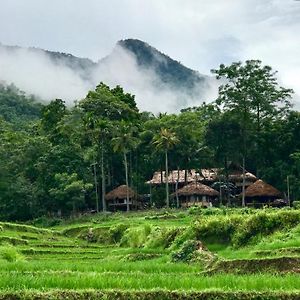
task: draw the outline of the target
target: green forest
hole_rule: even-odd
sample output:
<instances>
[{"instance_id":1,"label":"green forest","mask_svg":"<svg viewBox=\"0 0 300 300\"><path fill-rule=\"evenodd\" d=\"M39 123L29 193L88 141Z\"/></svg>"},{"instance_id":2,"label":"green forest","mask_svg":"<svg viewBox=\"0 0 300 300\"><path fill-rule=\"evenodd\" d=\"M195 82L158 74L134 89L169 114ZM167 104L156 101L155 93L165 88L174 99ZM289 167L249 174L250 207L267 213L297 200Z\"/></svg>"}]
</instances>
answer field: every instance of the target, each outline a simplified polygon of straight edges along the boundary
<instances>
[{"instance_id":1,"label":"green forest","mask_svg":"<svg viewBox=\"0 0 300 300\"><path fill-rule=\"evenodd\" d=\"M202 106L183 108L179 114L170 114L162 112L158 115L154 115L150 112L139 111L135 101L135 97L119 86L111 87L102 82L83 99L78 99L72 107L68 107L63 99L55 99L47 104L25 94L14 86L0 85L0 219L9 221L33 219L42 216L57 216L58 212L65 216L80 212L105 210L104 194L123 183L135 189L140 194L149 194L149 186L144 183L152 178L154 172L160 170L194 169L218 167L227 168L230 162L245 166L247 170L271 184L283 192L287 193L287 178L289 178L291 202L300 200L300 113L294 109L291 102L293 90L280 86L277 80L276 72L270 67L257 60L251 60L221 66L212 72L220 82L218 98L214 102L206 103L204 98ZM151 205L159 208L167 205L164 187L153 189ZM225 201L219 205L230 205Z\"/></svg>"}]
</instances>

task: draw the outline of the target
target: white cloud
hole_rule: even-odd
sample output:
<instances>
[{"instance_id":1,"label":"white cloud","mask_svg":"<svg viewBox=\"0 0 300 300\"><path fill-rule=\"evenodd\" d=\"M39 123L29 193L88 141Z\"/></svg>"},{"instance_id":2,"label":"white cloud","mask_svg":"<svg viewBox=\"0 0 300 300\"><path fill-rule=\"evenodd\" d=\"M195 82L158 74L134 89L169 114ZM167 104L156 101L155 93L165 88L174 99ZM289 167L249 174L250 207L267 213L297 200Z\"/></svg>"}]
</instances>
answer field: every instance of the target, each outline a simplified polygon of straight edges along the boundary
<instances>
[{"instance_id":1,"label":"white cloud","mask_svg":"<svg viewBox=\"0 0 300 300\"><path fill-rule=\"evenodd\" d=\"M8 84L13 83L19 88L25 91L29 94L34 94L45 100L49 100L57 98L61 98L71 102L79 98L79 99L85 96L87 90L93 86L84 80L77 74L65 66L54 64L47 55L41 51L34 51L20 48L13 50L9 50L0 47L0 78Z\"/></svg>"},{"instance_id":2,"label":"white cloud","mask_svg":"<svg viewBox=\"0 0 300 300\"><path fill-rule=\"evenodd\" d=\"M216 68L221 63L231 63L232 61L258 58L278 71L281 82L286 87L292 87L300 95L300 60L299 56L300 42L299 34L300 30L300 2L291 0L184 0L123 0L63 0L29 0L25 1L13 0L0 0L0 41L7 44L18 44L26 46L38 46L44 48L72 53L78 56L89 57L97 60L110 52L117 40L130 37L142 39L186 65L208 75L210 68Z\"/></svg>"}]
</instances>

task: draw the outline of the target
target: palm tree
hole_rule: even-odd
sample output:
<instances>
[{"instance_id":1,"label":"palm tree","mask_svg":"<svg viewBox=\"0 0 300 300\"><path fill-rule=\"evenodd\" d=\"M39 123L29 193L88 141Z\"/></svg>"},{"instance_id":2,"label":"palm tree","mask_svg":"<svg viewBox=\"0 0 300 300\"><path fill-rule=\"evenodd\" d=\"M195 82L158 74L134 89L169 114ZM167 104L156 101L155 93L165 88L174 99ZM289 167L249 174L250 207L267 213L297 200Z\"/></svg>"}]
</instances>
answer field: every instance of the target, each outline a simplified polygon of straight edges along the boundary
<instances>
[{"instance_id":1,"label":"palm tree","mask_svg":"<svg viewBox=\"0 0 300 300\"><path fill-rule=\"evenodd\" d=\"M111 125L108 121L104 120L98 120L97 124L97 128L98 130L100 143L101 153L101 177L102 183L101 181L102 191L102 202L103 212L107 211L106 210L106 204L105 200L106 188L105 176L104 163L104 152L105 144L104 146L105 139L106 141L109 135L110 135Z\"/></svg>"},{"instance_id":2,"label":"palm tree","mask_svg":"<svg viewBox=\"0 0 300 300\"><path fill-rule=\"evenodd\" d=\"M106 210L105 194L106 192L105 174L104 165L104 154L105 142L110 134L111 124L107 120L98 118L92 114L87 114L84 120L85 126L87 127L88 133L91 133L93 142L96 148L100 147L101 159L100 167L101 171L101 185L102 189L101 193L102 207L103 212L107 211ZM98 198L98 190L97 185L98 187L97 179L96 166L97 164L95 155L94 154L93 162L95 182L96 198L96 208L97 212L99 211Z\"/></svg>"},{"instance_id":3,"label":"palm tree","mask_svg":"<svg viewBox=\"0 0 300 300\"><path fill-rule=\"evenodd\" d=\"M127 153L131 150L137 147L138 143L138 140L134 135L136 128L130 125L123 121L122 121L118 127L116 131L116 136L112 139L113 149L115 152L119 152L123 154L123 161L125 169L125 177L127 189L126 201L127 207L127 211L131 210L130 209L129 202L129 193L128 170Z\"/></svg>"},{"instance_id":4,"label":"palm tree","mask_svg":"<svg viewBox=\"0 0 300 300\"><path fill-rule=\"evenodd\" d=\"M165 155L165 169L166 199L166 205L168 209L169 207L169 192L168 171L168 151L176 145L179 141L175 133L168 129L164 128L162 128L159 133L154 136L153 139L153 143L156 147L156 148L164 151Z\"/></svg>"}]
</instances>

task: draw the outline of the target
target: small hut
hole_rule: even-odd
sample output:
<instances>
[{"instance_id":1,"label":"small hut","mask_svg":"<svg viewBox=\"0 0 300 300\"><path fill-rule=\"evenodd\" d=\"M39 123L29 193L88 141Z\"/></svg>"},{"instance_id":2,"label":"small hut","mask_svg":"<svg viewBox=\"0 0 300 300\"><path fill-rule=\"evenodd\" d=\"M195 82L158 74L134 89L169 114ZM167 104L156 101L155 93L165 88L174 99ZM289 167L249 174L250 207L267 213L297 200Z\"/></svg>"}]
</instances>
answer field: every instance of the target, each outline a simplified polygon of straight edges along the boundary
<instances>
[{"instance_id":1,"label":"small hut","mask_svg":"<svg viewBox=\"0 0 300 300\"><path fill-rule=\"evenodd\" d=\"M252 206L260 206L265 204L270 205L277 201L282 197L282 193L274 187L267 183L262 180L258 180L255 182L246 189L245 194L245 198L247 205Z\"/></svg>"},{"instance_id":2,"label":"small hut","mask_svg":"<svg viewBox=\"0 0 300 300\"><path fill-rule=\"evenodd\" d=\"M125 185L121 185L108 193L105 196L105 198L108 210L114 211L119 210L126 210L127 208L127 191L128 189L129 201L129 206L130 210L138 209L141 208L141 204L140 197L137 193L130 188Z\"/></svg>"},{"instance_id":3,"label":"small hut","mask_svg":"<svg viewBox=\"0 0 300 300\"><path fill-rule=\"evenodd\" d=\"M186 207L195 206L210 207L212 206L212 202L219 196L219 192L218 192L212 188L203 184L196 182L194 182L187 185L180 189L176 192L171 195L173 197L178 197L179 200L182 207Z\"/></svg>"}]
</instances>

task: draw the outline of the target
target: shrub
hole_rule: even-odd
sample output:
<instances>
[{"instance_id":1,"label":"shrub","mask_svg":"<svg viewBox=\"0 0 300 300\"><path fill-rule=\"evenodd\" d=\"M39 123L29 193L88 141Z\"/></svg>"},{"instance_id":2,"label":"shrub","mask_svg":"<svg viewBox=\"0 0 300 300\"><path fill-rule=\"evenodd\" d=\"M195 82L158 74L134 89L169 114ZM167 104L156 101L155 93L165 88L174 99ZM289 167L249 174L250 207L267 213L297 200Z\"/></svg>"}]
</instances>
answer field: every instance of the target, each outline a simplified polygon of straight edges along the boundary
<instances>
[{"instance_id":1,"label":"shrub","mask_svg":"<svg viewBox=\"0 0 300 300\"><path fill-rule=\"evenodd\" d=\"M126 246L135 248L142 247L145 243L150 233L149 230L149 225L144 225L146 226L138 227L131 227L126 230L120 242L121 247L122 246Z\"/></svg>"},{"instance_id":2,"label":"shrub","mask_svg":"<svg viewBox=\"0 0 300 300\"><path fill-rule=\"evenodd\" d=\"M18 252L16 248L12 246L7 244L8 245L1 246L0 249L0 257L5 260L9 262L14 262L19 261L24 259L24 257Z\"/></svg>"},{"instance_id":3,"label":"shrub","mask_svg":"<svg viewBox=\"0 0 300 300\"><path fill-rule=\"evenodd\" d=\"M282 211L274 213L267 213L264 211L259 211L259 212L251 216L241 223L234 235L232 241L235 247L243 246L256 239L263 235L267 235L272 233L276 230L281 229L287 229L293 226L297 225L300 220L300 216L299 212L293 211Z\"/></svg>"},{"instance_id":4,"label":"shrub","mask_svg":"<svg viewBox=\"0 0 300 300\"><path fill-rule=\"evenodd\" d=\"M293 207L296 209L300 209L300 201L299 200L297 201L293 201Z\"/></svg>"},{"instance_id":5,"label":"shrub","mask_svg":"<svg viewBox=\"0 0 300 300\"><path fill-rule=\"evenodd\" d=\"M198 266L201 266L204 270L204 268L208 268L210 266L216 261L217 257L210 252L202 243L202 242L194 240L187 240L178 251L175 251L171 253L171 261L176 262L196 262Z\"/></svg>"},{"instance_id":6,"label":"shrub","mask_svg":"<svg viewBox=\"0 0 300 300\"><path fill-rule=\"evenodd\" d=\"M188 227L186 228L181 228L179 233L178 234L175 238L170 248L171 249L176 250L174 249L179 249L185 241L190 240L196 239L195 231L193 227Z\"/></svg>"},{"instance_id":7,"label":"shrub","mask_svg":"<svg viewBox=\"0 0 300 300\"><path fill-rule=\"evenodd\" d=\"M110 233L110 228L108 227L101 227L97 228L94 228L92 229L93 235L91 242L96 242L104 245L108 245L113 243ZM91 231L89 228L89 232Z\"/></svg>"},{"instance_id":8,"label":"shrub","mask_svg":"<svg viewBox=\"0 0 300 300\"><path fill-rule=\"evenodd\" d=\"M118 243L120 242L122 238L124 233L128 227L127 225L123 224L118 224L114 226L113 226L109 229L109 233L111 241L114 243Z\"/></svg>"},{"instance_id":9,"label":"shrub","mask_svg":"<svg viewBox=\"0 0 300 300\"><path fill-rule=\"evenodd\" d=\"M171 260L174 262L186 262L190 261L194 258L194 254L197 249L198 242L195 240L188 240L186 241L185 241L180 249L171 253Z\"/></svg>"},{"instance_id":10,"label":"shrub","mask_svg":"<svg viewBox=\"0 0 300 300\"><path fill-rule=\"evenodd\" d=\"M151 248L162 248L164 249L170 247L176 237L183 230L180 228L176 228L162 229L158 227L153 230L151 235L149 237L147 242L145 246Z\"/></svg>"},{"instance_id":11,"label":"shrub","mask_svg":"<svg viewBox=\"0 0 300 300\"><path fill-rule=\"evenodd\" d=\"M201 222L197 222L193 225L193 229L195 233L196 240L204 240L208 241L215 242L229 243L237 227L242 221L244 217L238 215L224 216L213 216L209 218L202 219Z\"/></svg>"}]
</instances>

